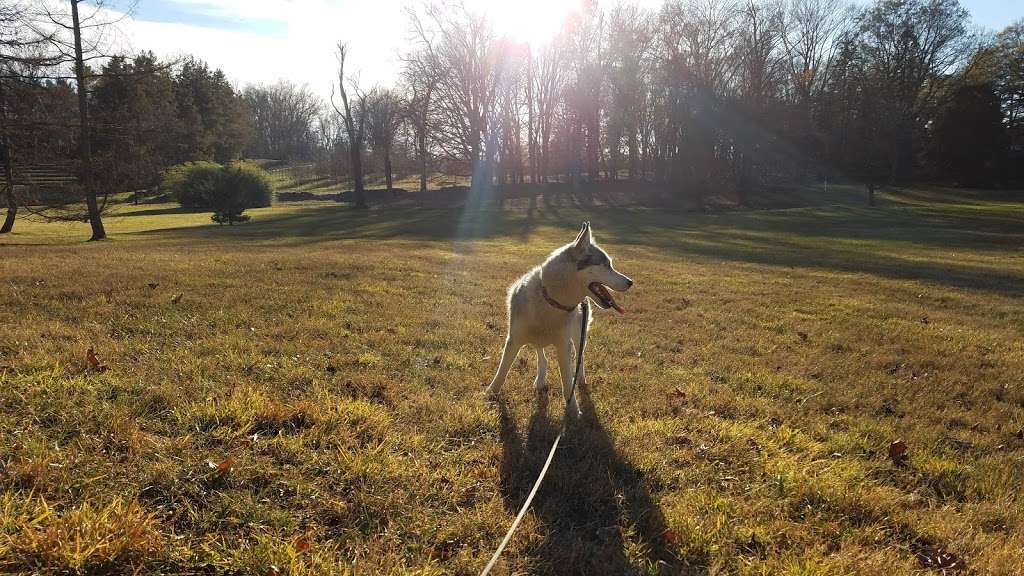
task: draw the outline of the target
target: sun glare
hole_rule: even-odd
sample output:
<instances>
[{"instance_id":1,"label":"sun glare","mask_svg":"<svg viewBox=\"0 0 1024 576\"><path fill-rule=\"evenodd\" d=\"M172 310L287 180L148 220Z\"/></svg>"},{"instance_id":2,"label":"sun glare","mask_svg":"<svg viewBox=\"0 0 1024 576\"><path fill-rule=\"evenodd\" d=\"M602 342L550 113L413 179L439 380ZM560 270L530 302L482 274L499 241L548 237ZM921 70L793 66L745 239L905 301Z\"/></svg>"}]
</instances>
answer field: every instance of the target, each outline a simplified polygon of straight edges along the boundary
<instances>
[{"instance_id":1,"label":"sun glare","mask_svg":"<svg viewBox=\"0 0 1024 576\"><path fill-rule=\"evenodd\" d=\"M491 17L497 34L509 37L527 43L533 48L537 48L550 42L560 30L569 14L580 9L580 0L519 0L507 2L493 2L479 1L480 8Z\"/></svg>"}]
</instances>

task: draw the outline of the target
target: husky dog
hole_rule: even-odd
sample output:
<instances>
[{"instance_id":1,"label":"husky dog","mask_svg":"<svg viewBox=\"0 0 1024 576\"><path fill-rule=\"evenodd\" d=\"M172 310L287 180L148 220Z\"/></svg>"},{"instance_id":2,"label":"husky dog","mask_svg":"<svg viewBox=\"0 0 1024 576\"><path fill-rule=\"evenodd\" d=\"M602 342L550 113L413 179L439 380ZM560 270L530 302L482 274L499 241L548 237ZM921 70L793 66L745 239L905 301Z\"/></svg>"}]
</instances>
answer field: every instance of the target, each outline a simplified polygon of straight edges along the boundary
<instances>
[{"instance_id":1,"label":"husky dog","mask_svg":"<svg viewBox=\"0 0 1024 576\"><path fill-rule=\"evenodd\" d=\"M604 309L613 308L622 315L623 311L608 289L623 293L633 285L633 281L613 268L609 255L594 243L589 222L585 222L575 240L551 253L544 263L528 272L511 286L508 293L508 333L499 367L487 390L488 398L496 399L513 362L523 346L529 344L536 349L538 360L538 372L534 383L538 390L545 390L547 361L544 351L545 346L554 346L567 405L567 414L573 416L580 414L575 395L568 399L574 374L574 368L570 360L572 347L579 351L582 315L581 303L588 296ZM585 375L581 365L579 386L585 384Z\"/></svg>"}]
</instances>

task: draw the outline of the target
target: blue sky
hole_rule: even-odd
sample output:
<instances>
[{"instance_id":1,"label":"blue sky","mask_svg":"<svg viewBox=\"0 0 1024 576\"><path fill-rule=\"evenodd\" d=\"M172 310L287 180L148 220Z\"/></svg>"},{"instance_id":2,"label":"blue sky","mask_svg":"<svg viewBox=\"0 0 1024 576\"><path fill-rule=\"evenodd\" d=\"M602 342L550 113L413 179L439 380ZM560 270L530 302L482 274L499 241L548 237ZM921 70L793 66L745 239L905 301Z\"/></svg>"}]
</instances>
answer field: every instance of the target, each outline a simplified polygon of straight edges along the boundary
<instances>
[{"instance_id":1,"label":"blue sky","mask_svg":"<svg viewBox=\"0 0 1024 576\"><path fill-rule=\"evenodd\" d=\"M1024 17L1024 0L961 0L961 4L965 6L971 13L975 22L983 27L999 30L1013 22Z\"/></svg>"},{"instance_id":2,"label":"blue sky","mask_svg":"<svg viewBox=\"0 0 1024 576\"><path fill-rule=\"evenodd\" d=\"M188 3L181 3L170 0L141 0L136 7L134 15L137 20L172 23L232 30L247 30L259 33L272 34L280 34L285 32L286 28L280 20L268 18L232 17L217 14L215 10L199 5Z\"/></svg>"},{"instance_id":3,"label":"blue sky","mask_svg":"<svg viewBox=\"0 0 1024 576\"><path fill-rule=\"evenodd\" d=\"M391 84L400 66L399 54L410 43L405 8L422 5L422 0L138 0L133 19L123 24L131 47L137 50L152 50L162 57L192 54L223 70L236 84L269 83L282 79L309 86L325 97L329 96L335 68L334 46L341 39L350 44L350 70L356 72L364 85ZM524 41L540 43L555 33L561 21L577 4L579 0L518 0L512 1L464 0L469 8L488 11L500 34L507 34ZM993 30L1000 29L1024 16L1024 0L961 0L979 26ZM663 0L634 0L637 4L657 8ZM131 0L111 0L114 7L123 6ZM617 0L606 0L603 4L612 5Z\"/></svg>"}]
</instances>

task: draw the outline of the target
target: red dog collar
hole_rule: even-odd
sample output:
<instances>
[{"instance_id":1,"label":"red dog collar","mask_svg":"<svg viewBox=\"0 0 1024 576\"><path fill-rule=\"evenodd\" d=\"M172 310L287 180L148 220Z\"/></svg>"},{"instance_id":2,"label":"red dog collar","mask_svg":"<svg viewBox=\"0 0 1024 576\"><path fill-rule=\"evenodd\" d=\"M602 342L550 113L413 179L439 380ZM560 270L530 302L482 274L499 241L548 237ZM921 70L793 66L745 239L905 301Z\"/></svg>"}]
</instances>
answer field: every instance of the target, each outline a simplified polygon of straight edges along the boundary
<instances>
[{"instance_id":1,"label":"red dog collar","mask_svg":"<svg viewBox=\"0 0 1024 576\"><path fill-rule=\"evenodd\" d=\"M567 312L571 312L576 309L577 306L566 306L560 303L551 297L547 291L545 286L543 284L541 285L542 291L542 295L547 302L549 304L554 307Z\"/></svg>"}]
</instances>

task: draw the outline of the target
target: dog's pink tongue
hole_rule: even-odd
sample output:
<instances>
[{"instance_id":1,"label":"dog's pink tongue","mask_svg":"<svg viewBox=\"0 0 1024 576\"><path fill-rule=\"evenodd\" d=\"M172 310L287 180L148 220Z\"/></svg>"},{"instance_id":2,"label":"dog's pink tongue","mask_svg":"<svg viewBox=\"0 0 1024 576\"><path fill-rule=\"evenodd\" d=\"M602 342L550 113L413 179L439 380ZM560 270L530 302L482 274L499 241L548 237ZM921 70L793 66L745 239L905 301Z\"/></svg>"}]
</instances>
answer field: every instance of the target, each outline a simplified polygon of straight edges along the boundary
<instances>
[{"instance_id":1,"label":"dog's pink tongue","mask_svg":"<svg viewBox=\"0 0 1024 576\"><path fill-rule=\"evenodd\" d=\"M613 302L612 305L615 310L621 315L625 315L625 311L617 302Z\"/></svg>"}]
</instances>

